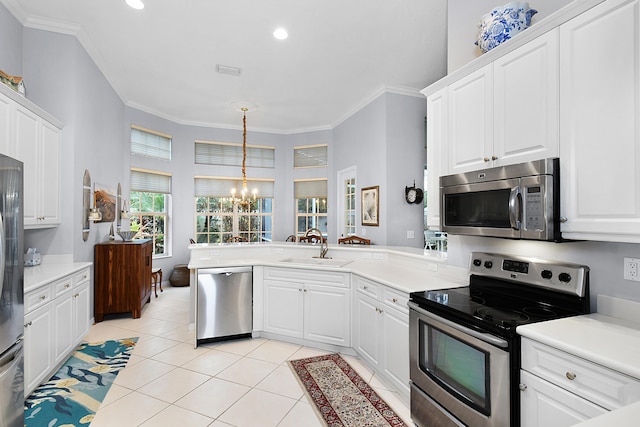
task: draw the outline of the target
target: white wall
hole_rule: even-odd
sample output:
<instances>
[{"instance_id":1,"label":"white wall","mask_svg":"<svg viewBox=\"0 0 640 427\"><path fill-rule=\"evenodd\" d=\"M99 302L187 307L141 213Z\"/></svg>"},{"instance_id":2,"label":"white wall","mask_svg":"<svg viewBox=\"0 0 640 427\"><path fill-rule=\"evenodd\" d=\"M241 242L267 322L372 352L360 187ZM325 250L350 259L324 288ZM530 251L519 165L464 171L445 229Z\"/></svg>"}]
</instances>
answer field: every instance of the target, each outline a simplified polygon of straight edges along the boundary
<instances>
[{"instance_id":1,"label":"white wall","mask_svg":"<svg viewBox=\"0 0 640 427\"><path fill-rule=\"evenodd\" d=\"M509 0L489 0L481 1L459 0L448 0L448 61L447 67L449 74L482 54L478 47L474 44L478 34L478 25L482 16L490 12L493 8L507 4ZM572 0L531 0L528 5L539 12L532 17L532 26L545 17L574 1Z\"/></svg>"}]
</instances>

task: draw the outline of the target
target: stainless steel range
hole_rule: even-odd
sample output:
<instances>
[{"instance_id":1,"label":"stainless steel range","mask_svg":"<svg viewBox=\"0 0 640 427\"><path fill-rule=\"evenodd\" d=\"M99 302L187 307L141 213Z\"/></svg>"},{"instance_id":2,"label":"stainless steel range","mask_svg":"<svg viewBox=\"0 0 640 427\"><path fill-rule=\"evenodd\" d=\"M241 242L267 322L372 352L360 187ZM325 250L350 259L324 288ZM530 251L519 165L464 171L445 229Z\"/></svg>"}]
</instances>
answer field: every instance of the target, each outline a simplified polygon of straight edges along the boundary
<instances>
[{"instance_id":1,"label":"stainless steel range","mask_svg":"<svg viewBox=\"0 0 640 427\"><path fill-rule=\"evenodd\" d=\"M473 252L470 263L470 282L468 287L410 293L410 347L411 417L418 427L452 426L499 427L520 426L519 399L520 339L516 332L517 325L588 313L589 309L589 267L579 265L480 252Z\"/></svg>"}]
</instances>

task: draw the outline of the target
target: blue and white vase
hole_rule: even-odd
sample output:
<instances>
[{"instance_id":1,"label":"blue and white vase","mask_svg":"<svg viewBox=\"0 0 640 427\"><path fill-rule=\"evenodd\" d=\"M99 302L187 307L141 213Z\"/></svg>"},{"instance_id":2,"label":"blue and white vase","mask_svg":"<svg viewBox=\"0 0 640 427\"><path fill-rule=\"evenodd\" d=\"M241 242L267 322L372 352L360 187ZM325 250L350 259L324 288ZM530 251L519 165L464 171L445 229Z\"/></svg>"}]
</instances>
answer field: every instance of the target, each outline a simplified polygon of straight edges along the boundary
<instances>
[{"instance_id":1,"label":"blue and white vase","mask_svg":"<svg viewBox=\"0 0 640 427\"><path fill-rule=\"evenodd\" d=\"M532 16L538 12L530 8L528 2L511 2L503 6L494 8L490 13L482 16L479 26L480 30L478 37L475 44L485 53L524 30L530 25Z\"/></svg>"}]
</instances>

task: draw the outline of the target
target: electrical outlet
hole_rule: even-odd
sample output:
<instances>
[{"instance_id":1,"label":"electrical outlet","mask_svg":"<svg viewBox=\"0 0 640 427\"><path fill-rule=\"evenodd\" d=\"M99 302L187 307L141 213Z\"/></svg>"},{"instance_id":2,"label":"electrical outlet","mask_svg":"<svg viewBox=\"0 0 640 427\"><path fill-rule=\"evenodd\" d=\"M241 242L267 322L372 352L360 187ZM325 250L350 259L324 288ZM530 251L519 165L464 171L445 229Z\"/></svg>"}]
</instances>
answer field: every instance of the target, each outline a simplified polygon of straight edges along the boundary
<instances>
[{"instance_id":1,"label":"electrical outlet","mask_svg":"<svg viewBox=\"0 0 640 427\"><path fill-rule=\"evenodd\" d=\"M407 233L407 238L409 239L413 239L414 237L414 231L412 230L408 230Z\"/></svg>"},{"instance_id":2,"label":"electrical outlet","mask_svg":"<svg viewBox=\"0 0 640 427\"><path fill-rule=\"evenodd\" d=\"M640 259L632 258L624 258L624 279L632 281L640 281Z\"/></svg>"}]
</instances>

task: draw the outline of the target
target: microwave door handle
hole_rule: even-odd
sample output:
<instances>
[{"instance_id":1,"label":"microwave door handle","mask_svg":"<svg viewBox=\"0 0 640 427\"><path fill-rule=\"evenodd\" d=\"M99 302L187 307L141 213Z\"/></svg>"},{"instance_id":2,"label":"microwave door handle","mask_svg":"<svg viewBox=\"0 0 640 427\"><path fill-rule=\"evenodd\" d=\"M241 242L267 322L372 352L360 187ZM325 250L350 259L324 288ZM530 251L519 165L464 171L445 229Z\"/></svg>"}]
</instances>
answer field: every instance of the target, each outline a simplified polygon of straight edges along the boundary
<instances>
[{"instance_id":1,"label":"microwave door handle","mask_svg":"<svg viewBox=\"0 0 640 427\"><path fill-rule=\"evenodd\" d=\"M511 228L517 230L521 230L521 209L522 203L521 190L519 186L511 189L511 192L509 198L509 217Z\"/></svg>"}]
</instances>

